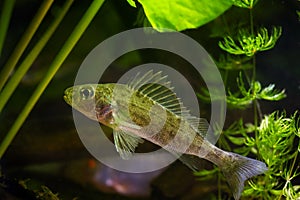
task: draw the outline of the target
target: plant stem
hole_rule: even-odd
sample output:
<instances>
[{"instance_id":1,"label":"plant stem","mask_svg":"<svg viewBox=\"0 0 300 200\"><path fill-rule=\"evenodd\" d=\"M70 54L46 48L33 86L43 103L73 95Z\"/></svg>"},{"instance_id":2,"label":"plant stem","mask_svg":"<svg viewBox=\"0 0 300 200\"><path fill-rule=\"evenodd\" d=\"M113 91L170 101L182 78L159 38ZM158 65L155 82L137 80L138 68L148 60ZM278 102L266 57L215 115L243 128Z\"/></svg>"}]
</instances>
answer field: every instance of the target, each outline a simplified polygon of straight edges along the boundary
<instances>
[{"instance_id":1,"label":"plant stem","mask_svg":"<svg viewBox=\"0 0 300 200\"><path fill-rule=\"evenodd\" d=\"M8 78L11 72L12 72L24 51L28 45L34 34L38 28L41 22L45 16L48 11L54 0L44 0L44 1L39 9L37 13L28 27L28 28L15 48L14 51L6 63L3 69L0 74L0 90L2 89Z\"/></svg>"},{"instance_id":2,"label":"plant stem","mask_svg":"<svg viewBox=\"0 0 300 200\"><path fill-rule=\"evenodd\" d=\"M225 15L221 15L223 16L221 18L223 23L225 27L224 26L225 31L228 35L232 36L231 30L230 29L228 25L227 19L226 19Z\"/></svg>"},{"instance_id":3,"label":"plant stem","mask_svg":"<svg viewBox=\"0 0 300 200\"><path fill-rule=\"evenodd\" d=\"M0 20L0 58L1 56L3 47L8 27L12 12L15 1L16 0L5 0L2 10L2 12Z\"/></svg>"},{"instance_id":4,"label":"plant stem","mask_svg":"<svg viewBox=\"0 0 300 200\"><path fill-rule=\"evenodd\" d=\"M253 55L252 60L252 71L253 69L252 74L252 83L254 83L256 79L256 59L255 55ZM254 29L253 10L251 7L249 10L250 26L251 31L251 35L254 36Z\"/></svg>"},{"instance_id":5,"label":"plant stem","mask_svg":"<svg viewBox=\"0 0 300 200\"><path fill-rule=\"evenodd\" d=\"M253 7L249 8L249 12L250 24L251 34L254 35L254 23L253 12L253 8L251 8Z\"/></svg>"},{"instance_id":6,"label":"plant stem","mask_svg":"<svg viewBox=\"0 0 300 200\"><path fill-rule=\"evenodd\" d=\"M257 104L258 104L256 97L253 101L253 107L254 117L255 135L257 136L258 118L258 108ZM255 53L252 58L252 74L251 85L254 86L253 84L255 83L256 79L256 58ZM251 7L249 10L250 23L251 35L254 36L254 25L253 14L253 10ZM254 89L253 92L255 91Z\"/></svg>"},{"instance_id":7,"label":"plant stem","mask_svg":"<svg viewBox=\"0 0 300 200\"><path fill-rule=\"evenodd\" d=\"M14 91L32 64L46 44L62 20L69 9L73 1L74 0L67 0L61 11L58 16L49 27L31 51L21 64L13 75L7 83L0 94L0 112L1 114L2 110Z\"/></svg>"},{"instance_id":8,"label":"plant stem","mask_svg":"<svg viewBox=\"0 0 300 200\"><path fill-rule=\"evenodd\" d=\"M27 117L31 111L41 95L51 80L66 58L69 54L84 32L104 2L104 0L94 0L82 18L77 25L72 33L63 46L60 51L51 64L45 76L37 87L25 106L8 133L4 139L0 147L0 157L1 159L9 145L12 141Z\"/></svg>"}]
</instances>

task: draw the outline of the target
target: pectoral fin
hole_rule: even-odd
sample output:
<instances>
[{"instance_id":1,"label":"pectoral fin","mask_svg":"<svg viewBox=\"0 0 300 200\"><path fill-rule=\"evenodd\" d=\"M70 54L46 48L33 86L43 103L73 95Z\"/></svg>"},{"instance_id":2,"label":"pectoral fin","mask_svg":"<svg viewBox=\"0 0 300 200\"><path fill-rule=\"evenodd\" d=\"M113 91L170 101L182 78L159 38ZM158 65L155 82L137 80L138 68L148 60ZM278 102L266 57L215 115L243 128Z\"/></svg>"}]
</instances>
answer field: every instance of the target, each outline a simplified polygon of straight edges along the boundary
<instances>
[{"instance_id":1,"label":"pectoral fin","mask_svg":"<svg viewBox=\"0 0 300 200\"><path fill-rule=\"evenodd\" d=\"M113 133L115 146L117 151L123 159L129 159L132 154L137 146L138 146L138 144L143 142L143 139L137 136L135 136L131 134L129 134L121 130L115 130Z\"/></svg>"}]
</instances>

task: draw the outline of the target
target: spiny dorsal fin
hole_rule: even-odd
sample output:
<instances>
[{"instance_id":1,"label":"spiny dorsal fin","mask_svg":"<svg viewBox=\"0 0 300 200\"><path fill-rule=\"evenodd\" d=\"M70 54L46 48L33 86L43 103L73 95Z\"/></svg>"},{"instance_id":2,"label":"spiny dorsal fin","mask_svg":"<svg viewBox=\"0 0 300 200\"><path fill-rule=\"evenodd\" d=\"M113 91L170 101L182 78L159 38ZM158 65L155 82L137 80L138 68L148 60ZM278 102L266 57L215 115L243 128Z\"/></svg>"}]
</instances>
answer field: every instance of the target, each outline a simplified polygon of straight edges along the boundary
<instances>
[{"instance_id":1,"label":"spiny dorsal fin","mask_svg":"<svg viewBox=\"0 0 300 200\"><path fill-rule=\"evenodd\" d=\"M205 136L208 129L209 125L206 119L200 118L195 117L191 115L189 110L184 106L180 98L177 97L175 92L173 91L174 87L171 87L171 82L167 80L167 75L163 76L161 71L154 73L152 69L143 75L138 74L128 83L128 87L134 91L138 91L145 96L146 96L159 104L171 112L183 118L188 121L193 128L202 135Z\"/></svg>"},{"instance_id":2,"label":"spiny dorsal fin","mask_svg":"<svg viewBox=\"0 0 300 200\"><path fill-rule=\"evenodd\" d=\"M155 83L163 85L167 87L170 85L170 82L166 81L167 76L161 76L162 72L160 71L154 74L153 75L153 70L150 70L142 76L140 76L140 73L137 73L135 77L128 83L129 88L134 89L132 90L137 90L141 88L144 85L151 83Z\"/></svg>"},{"instance_id":3,"label":"spiny dorsal fin","mask_svg":"<svg viewBox=\"0 0 300 200\"><path fill-rule=\"evenodd\" d=\"M167 80L167 76L162 76L162 72L160 71L155 73L154 74L152 69L145 74L141 76L139 72L128 84L128 87L134 91L138 91L145 96L149 97L151 99L170 111L176 114L181 114L188 113L188 111L183 107L180 99L176 97L176 93L172 90L175 88L171 87L170 86L171 82Z\"/></svg>"}]
</instances>

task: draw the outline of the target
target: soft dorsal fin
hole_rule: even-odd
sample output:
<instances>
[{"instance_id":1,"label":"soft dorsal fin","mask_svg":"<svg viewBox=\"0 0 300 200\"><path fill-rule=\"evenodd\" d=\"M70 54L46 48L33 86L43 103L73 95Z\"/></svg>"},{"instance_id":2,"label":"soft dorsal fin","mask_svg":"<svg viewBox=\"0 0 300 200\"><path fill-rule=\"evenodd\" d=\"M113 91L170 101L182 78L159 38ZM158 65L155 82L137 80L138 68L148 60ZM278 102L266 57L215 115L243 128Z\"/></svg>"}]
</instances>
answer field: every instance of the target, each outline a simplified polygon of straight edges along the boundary
<instances>
[{"instance_id":1,"label":"soft dorsal fin","mask_svg":"<svg viewBox=\"0 0 300 200\"><path fill-rule=\"evenodd\" d=\"M152 69L143 75L137 73L135 77L128 83L128 87L133 90L138 91L145 96L146 96L162 106L166 109L175 114L183 118L188 121L193 128L202 135L204 136L208 129L209 125L206 119L200 118L195 117L191 115L189 110L184 106L180 98L177 97L175 92L173 91L174 87L171 87L171 82L167 80L167 75L163 76L161 71L154 73Z\"/></svg>"},{"instance_id":2,"label":"soft dorsal fin","mask_svg":"<svg viewBox=\"0 0 300 200\"><path fill-rule=\"evenodd\" d=\"M186 117L186 119L193 128L199 133L203 136L205 137L209 128L209 124L207 120L204 118L199 118L192 116L188 116L190 117Z\"/></svg>"}]
</instances>

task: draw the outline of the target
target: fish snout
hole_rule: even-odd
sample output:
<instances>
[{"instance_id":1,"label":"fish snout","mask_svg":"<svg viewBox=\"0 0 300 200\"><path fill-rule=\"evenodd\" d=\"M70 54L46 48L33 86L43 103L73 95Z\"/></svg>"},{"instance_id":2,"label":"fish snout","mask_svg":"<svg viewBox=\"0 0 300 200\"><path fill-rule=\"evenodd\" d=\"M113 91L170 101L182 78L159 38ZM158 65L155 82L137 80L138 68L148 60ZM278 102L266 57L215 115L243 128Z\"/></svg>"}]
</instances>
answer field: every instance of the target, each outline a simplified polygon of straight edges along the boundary
<instances>
[{"instance_id":1,"label":"fish snout","mask_svg":"<svg viewBox=\"0 0 300 200\"><path fill-rule=\"evenodd\" d=\"M72 88L67 88L64 92L64 96L63 97L67 104L68 103L70 105L72 105L72 95L73 93Z\"/></svg>"}]
</instances>

